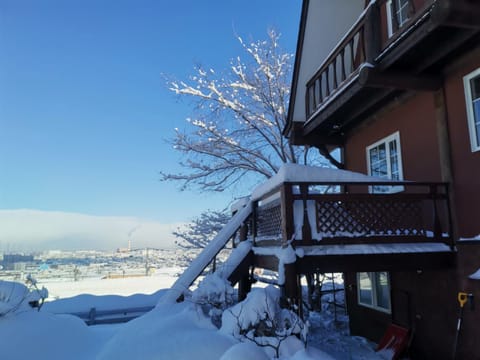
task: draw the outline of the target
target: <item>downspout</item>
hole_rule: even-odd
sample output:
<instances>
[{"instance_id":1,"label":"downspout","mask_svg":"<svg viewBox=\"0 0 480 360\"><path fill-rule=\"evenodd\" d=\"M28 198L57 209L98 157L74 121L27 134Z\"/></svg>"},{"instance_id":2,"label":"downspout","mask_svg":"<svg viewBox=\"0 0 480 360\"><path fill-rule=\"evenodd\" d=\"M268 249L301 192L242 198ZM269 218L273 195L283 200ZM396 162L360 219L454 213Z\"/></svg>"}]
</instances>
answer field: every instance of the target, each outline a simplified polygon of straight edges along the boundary
<instances>
[{"instance_id":1,"label":"downspout","mask_svg":"<svg viewBox=\"0 0 480 360\"><path fill-rule=\"evenodd\" d=\"M449 200L453 226L450 230L454 246L456 242L458 230L455 202L454 177L452 162L451 147L448 124L449 121L446 103L445 86L443 83L443 86L433 94L434 100L435 116L438 142L439 146L439 153L441 177L442 181L449 184Z\"/></svg>"}]
</instances>

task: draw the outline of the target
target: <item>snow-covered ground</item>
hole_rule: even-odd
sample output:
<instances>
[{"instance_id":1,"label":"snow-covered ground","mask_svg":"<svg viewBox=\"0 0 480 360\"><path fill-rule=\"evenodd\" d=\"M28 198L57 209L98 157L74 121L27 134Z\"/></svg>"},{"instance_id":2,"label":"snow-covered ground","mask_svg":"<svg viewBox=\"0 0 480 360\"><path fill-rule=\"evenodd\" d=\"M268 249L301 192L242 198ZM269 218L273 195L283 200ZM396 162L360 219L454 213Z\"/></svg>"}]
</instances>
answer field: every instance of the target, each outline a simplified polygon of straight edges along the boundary
<instances>
[{"instance_id":1,"label":"snow-covered ground","mask_svg":"<svg viewBox=\"0 0 480 360\"><path fill-rule=\"evenodd\" d=\"M49 290L49 300L62 299L82 294L103 295L118 295L127 296L135 294L151 294L159 290L168 288L173 284L176 279L176 275L183 270L177 267L170 267L157 269L154 275L148 276L102 279L98 278L86 278L79 281L48 279L38 281L39 286L43 286Z\"/></svg>"},{"instance_id":2,"label":"snow-covered ground","mask_svg":"<svg viewBox=\"0 0 480 360\"><path fill-rule=\"evenodd\" d=\"M175 304L161 304L141 317L124 324L88 326L76 316L53 313L75 310L82 311L82 306L94 304L98 307L117 308L125 306L155 305L163 293L156 290L167 288L174 282L178 269L163 270L154 276L122 279L88 280L76 282L52 282L36 285L47 287L52 295L61 299L44 305L40 312L24 304L0 316L0 359L144 359L218 359L225 360L246 359L273 359L274 353L235 334L235 317L224 317L222 328L218 329L200 307L191 301ZM373 345L364 339L348 336L348 325L346 316L339 310L338 321L334 321L332 306L324 302L321 312L309 314L310 327L306 349L296 337L287 337L282 344L279 358L284 360L327 359L383 359L373 351ZM14 294L21 294L21 285L15 292L4 283L0 283L0 303L8 304ZM250 316L254 313L247 312L245 304L242 312ZM137 295L141 293L151 295Z\"/></svg>"}]
</instances>

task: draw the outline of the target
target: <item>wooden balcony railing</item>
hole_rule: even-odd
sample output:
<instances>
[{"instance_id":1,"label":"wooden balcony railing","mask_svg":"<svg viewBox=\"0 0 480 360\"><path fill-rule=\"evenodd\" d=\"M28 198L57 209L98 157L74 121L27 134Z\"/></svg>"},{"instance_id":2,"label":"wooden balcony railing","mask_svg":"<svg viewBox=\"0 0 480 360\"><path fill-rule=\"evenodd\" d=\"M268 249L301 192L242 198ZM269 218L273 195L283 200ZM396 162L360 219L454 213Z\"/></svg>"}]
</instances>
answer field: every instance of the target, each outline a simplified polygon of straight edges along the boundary
<instances>
[{"instance_id":1,"label":"wooden balcony railing","mask_svg":"<svg viewBox=\"0 0 480 360\"><path fill-rule=\"evenodd\" d=\"M257 245L282 244L292 239L301 245L377 243L430 242L443 242L453 247L452 226L447 183L437 183L387 182L383 183L284 183L272 193L266 195L256 203L249 228L249 233ZM381 186L384 190L389 187L397 189L401 186L403 192L374 194L367 192L374 187Z\"/></svg>"},{"instance_id":2,"label":"wooden balcony railing","mask_svg":"<svg viewBox=\"0 0 480 360\"><path fill-rule=\"evenodd\" d=\"M375 65L375 60L384 46L388 45L389 41L382 43L382 39L392 36L386 32L398 33L401 27L411 22L418 15L414 0L410 0L400 10L398 0L389 1L381 0L371 3L360 16L356 22L322 63L317 71L308 82L306 86L306 109L307 121L333 99L338 92L358 77L361 69L366 66L371 67ZM387 6L390 19L385 24L385 18L382 18L381 13L387 13Z\"/></svg>"}]
</instances>

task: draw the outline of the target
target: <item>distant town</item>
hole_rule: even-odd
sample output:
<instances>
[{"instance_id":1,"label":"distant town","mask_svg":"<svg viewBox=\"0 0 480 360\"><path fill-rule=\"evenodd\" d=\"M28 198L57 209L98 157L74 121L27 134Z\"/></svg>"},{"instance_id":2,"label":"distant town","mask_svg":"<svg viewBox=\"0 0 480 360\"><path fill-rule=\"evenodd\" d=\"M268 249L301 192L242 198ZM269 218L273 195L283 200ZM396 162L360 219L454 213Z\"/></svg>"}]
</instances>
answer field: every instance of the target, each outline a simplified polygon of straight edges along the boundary
<instances>
[{"instance_id":1,"label":"distant town","mask_svg":"<svg viewBox=\"0 0 480 360\"><path fill-rule=\"evenodd\" d=\"M0 280L7 280L24 281L26 276L30 274L38 280L51 279L74 281L90 278L114 278L144 276L153 275L158 268L185 268L200 250L179 248L171 249L162 249L144 248L142 249L118 249L114 251L98 251L94 250L72 251L53 250L31 253L0 253Z\"/></svg>"}]
</instances>

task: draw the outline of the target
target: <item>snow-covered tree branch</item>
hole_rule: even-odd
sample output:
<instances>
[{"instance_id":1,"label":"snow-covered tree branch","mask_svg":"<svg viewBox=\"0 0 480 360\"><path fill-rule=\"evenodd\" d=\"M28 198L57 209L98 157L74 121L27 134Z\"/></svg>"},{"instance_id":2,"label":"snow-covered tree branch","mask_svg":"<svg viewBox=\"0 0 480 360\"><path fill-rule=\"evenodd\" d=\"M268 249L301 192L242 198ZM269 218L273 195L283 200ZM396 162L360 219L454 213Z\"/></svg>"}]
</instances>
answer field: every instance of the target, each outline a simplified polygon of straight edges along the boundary
<instances>
[{"instance_id":1,"label":"snow-covered tree branch","mask_svg":"<svg viewBox=\"0 0 480 360\"><path fill-rule=\"evenodd\" d=\"M281 50L279 43L279 34L271 29L268 33L268 40L246 43L242 38L237 37L244 51L245 58L238 57L231 61L229 70L222 76L214 70L197 66L195 74L187 81L168 81L168 88L182 98L186 97L193 98L195 105L195 118L188 119L185 130L176 129L176 134L171 142L175 149L185 155L181 164L185 171L181 173L161 173L163 180L176 180L181 182L184 188L194 185L203 190L222 191L236 183L241 179L256 177L270 178L282 163L296 163L303 162L305 149L291 146L281 134L286 123L288 101L290 89L292 55Z\"/></svg>"},{"instance_id":2,"label":"snow-covered tree branch","mask_svg":"<svg viewBox=\"0 0 480 360\"><path fill-rule=\"evenodd\" d=\"M201 248L206 246L217 234L229 220L230 216L224 211L207 210L202 213L198 217L194 218L191 222L173 232L173 235L179 240L175 243L184 249Z\"/></svg>"}]
</instances>

